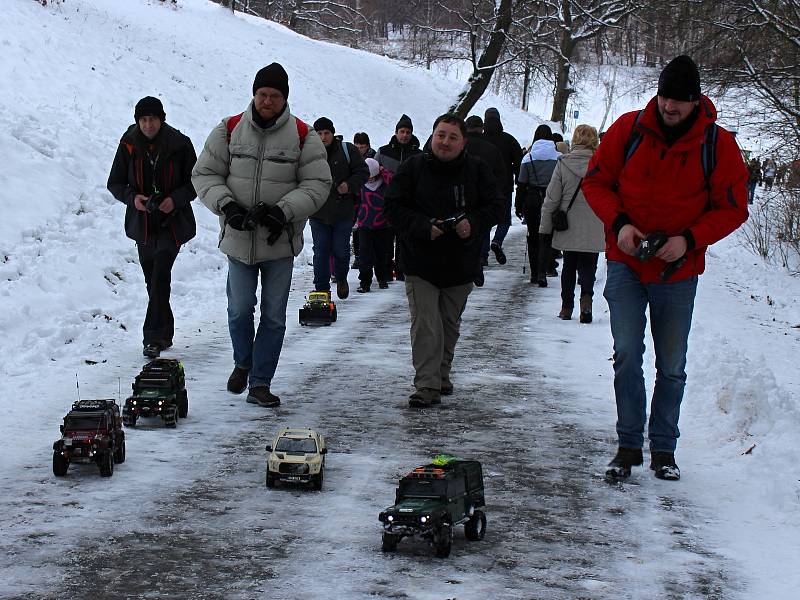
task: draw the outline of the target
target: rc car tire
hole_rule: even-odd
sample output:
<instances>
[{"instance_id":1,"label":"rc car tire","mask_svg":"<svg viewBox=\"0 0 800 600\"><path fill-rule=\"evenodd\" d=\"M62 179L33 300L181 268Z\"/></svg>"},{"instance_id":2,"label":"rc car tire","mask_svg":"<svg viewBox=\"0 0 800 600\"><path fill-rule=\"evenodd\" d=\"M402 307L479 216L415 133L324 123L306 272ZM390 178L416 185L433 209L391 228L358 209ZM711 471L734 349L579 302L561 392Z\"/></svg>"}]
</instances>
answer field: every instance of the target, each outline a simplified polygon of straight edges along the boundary
<instances>
[{"instance_id":1,"label":"rc car tire","mask_svg":"<svg viewBox=\"0 0 800 600\"><path fill-rule=\"evenodd\" d=\"M126 452L125 441L123 440L116 450L114 454L114 462L120 464L124 462L126 457Z\"/></svg>"},{"instance_id":2,"label":"rc car tire","mask_svg":"<svg viewBox=\"0 0 800 600\"><path fill-rule=\"evenodd\" d=\"M392 552L396 551L397 546L400 539L400 535L394 534L384 531L382 534L382 552Z\"/></svg>"},{"instance_id":3,"label":"rc car tire","mask_svg":"<svg viewBox=\"0 0 800 600\"><path fill-rule=\"evenodd\" d=\"M433 538L435 556L441 558L445 558L450 555L452 540L452 530L450 524L446 523L442 523L435 532Z\"/></svg>"},{"instance_id":4,"label":"rc car tire","mask_svg":"<svg viewBox=\"0 0 800 600\"><path fill-rule=\"evenodd\" d=\"M179 402L179 414L180 418L186 418L188 414L188 395L185 389L181 391L181 396Z\"/></svg>"},{"instance_id":5,"label":"rc car tire","mask_svg":"<svg viewBox=\"0 0 800 600\"><path fill-rule=\"evenodd\" d=\"M176 405L171 412L171 416L169 417L165 416L164 423L165 427L170 428L176 428L178 420L178 409Z\"/></svg>"},{"instance_id":6,"label":"rc car tire","mask_svg":"<svg viewBox=\"0 0 800 600\"><path fill-rule=\"evenodd\" d=\"M108 450L100 459L99 467L101 476L106 477L111 477L113 474L114 459L112 453Z\"/></svg>"},{"instance_id":7,"label":"rc car tire","mask_svg":"<svg viewBox=\"0 0 800 600\"><path fill-rule=\"evenodd\" d=\"M312 481L312 485L313 489L317 491L321 491L323 486L324 474L324 468L321 468L319 474L313 477Z\"/></svg>"},{"instance_id":8,"label":"rc car tire","mask_svg":"<svg viewBox=\"0 0 800 600\"><path fill-rule=\"evenodd\" d=\"M486 527L486 517L484 512L480 510L475 510L472 516L465 524L465 536L468 541L478 541L484 538Z\"/></svg>"},{"instance_id":9,"label":"rc car tire","mask_svg":"<svg viewBox=\"0 0 800 600\"><path fill-rule=\"evenodd\" d=\"M275 484L275 478L273 477L268 473L267 472L266 479L266 487L269 488L274 488Z\"/></svg>"},{"instance_id":10,"label":"rc car tire","mask_svg":"<svg viewBox=\"0 0 800 600\"><path fill-rule=\"evenodd\" d=\"M60 477L66 475L69 465L70 461L59 452L54 452L53 457L53 471L54 475Z\"/></svg>"},{"instance_id":11,"label":"rc car tire","mask_svg":"<svg viewBox=\"0 0 800 600\"><path fill-rule=\"evenodd\" d=\"M334 308L331 314L331 322L336 322L337 318L337 308Z\"/></svg>"}]
</instances>

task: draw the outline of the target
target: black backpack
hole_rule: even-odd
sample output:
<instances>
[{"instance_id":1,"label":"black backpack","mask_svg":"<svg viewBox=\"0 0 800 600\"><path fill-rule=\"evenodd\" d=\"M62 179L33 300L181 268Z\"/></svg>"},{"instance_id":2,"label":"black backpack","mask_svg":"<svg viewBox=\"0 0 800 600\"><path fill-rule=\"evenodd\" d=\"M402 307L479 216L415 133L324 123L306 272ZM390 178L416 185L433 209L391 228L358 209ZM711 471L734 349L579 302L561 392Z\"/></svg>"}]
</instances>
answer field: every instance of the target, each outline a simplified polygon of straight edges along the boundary
<instances>
[{"instance_id":1,"label":"black backpack","mask_svg":"<svg viewBox=\"0 0 800 600\"><path fill-rule=\"evenodd\" d=\"M718 127L716 123L712 123L707 126L705 130L703 143L701 149L701 161L706 188L710 195L710 180L716 165L716 146L718 134ZM637 125L644 110L640 110L636 117L629 137L624 147L624 153L623 168L628 161L638 148L643 138L642 134L637 130Z\"/></svg>"}]
</instances>

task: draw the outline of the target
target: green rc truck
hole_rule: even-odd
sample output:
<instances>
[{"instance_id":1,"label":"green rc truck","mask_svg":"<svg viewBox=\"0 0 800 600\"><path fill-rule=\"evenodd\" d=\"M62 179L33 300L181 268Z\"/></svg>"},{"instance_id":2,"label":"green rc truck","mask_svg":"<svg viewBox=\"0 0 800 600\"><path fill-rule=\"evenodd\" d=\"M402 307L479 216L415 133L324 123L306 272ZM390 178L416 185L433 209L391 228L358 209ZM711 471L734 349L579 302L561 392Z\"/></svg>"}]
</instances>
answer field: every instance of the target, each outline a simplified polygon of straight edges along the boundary
<instances>
[{"instance_id":1,"label":"green rc truck","mask_svg":"<svg viewBox=\"0 0 800 600\"><path fill-rule=\"evenodd\" d=\"M479 508L485 506L481 463L473 460L462 460L451 456L439 455L430 464L417 468L401 479L396 492L395 505L380 513L379 519L383 526L382 539L382 551L387 552L395 551L400 539L409 536L418 536L431 541L436 557L447 557L451 553L452 529L457 524L464 524L466 538L471 541L483 540L486 527L486 515Z\"/></svg>"},{"instance_id":2,"label":"green rc truck","mask_svg":"<svg viewBox=\"0 0 800 600\"><path fill-rule=\"evenodd\" d=\"M98 400L80 400L74 403L60 428L62 437L53 444L53 474L59 477L66 475L70 462L83 463L97 463L102 477L112 477L115 463L122 463L125 459L125 437L120 416L119 405L112 399L100 399Z\"/></svg>"},{"instance_id":3,"label":"green rc truck","mask_svg":"<svg viewBox=\"0 0 800 600\"><path fill-rule=\"evenodd\" d=\"M133 394L126 399L122 414L122 421L126 426L135 427L138 417L160 417L165 427L175 428L179 418L185 418L188 413L188 398L185 386L185 378L183 366L179 360L159 358L146 363L132 385Z\"/></svg>"}]
</instances>

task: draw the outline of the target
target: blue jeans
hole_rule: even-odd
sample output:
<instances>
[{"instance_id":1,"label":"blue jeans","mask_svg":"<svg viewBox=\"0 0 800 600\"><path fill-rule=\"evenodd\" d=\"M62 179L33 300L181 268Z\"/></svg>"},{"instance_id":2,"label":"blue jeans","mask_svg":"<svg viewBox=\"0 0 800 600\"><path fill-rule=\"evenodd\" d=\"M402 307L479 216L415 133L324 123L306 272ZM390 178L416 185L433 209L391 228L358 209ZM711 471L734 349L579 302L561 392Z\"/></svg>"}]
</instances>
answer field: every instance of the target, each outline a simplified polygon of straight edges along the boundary
<instances>
[{"instance_id":1,"label":"blue jeans","mask_svg":"<svg viewBox=\"0 0 800 600\"><path fill-rule=\"evenodd\" d=\"M332 225L325 224L320 219L310 219L313 244L313 257L314 285L316 291L329 291L331 274L330 259L333 255L334 274L338 282L346 280L349 269L350 247L350 236L352 228L352 220L348 219L338 221Z\"/></svg>"},{"instance_id":2,"label":"blue jeans","mask_svg":"<svg viewBox=\"0 0 800 600\"><path fill-rule=\"evenodd\" d=\"M229 265L227 282L228 322L235 365L249 371L249 387L270 386L278 364L285 333L286 311L293 269L293 256L249 265L229 257ZM260 317L257 333L254 326L254 312L257 301L256 292L260 273L261 280Z\"/></svg>"},{"instance_id":3,"label":"blue jeans","mask_svg":"<svg viewBox=\"0 0 800 600\"><path fill-rule=\"evenodd\" d=\"M636 273L621 262L609 261L604 295L609 305L612 336L614 341L614 383L618 418L616 427L620 447L641 448L644 442L643 434L646 418L646 393L642 367L645 348L644 341L647 306L650 311L650 325L655 355L656 377L652 400L648 432L651 451L674 452L679 435L678 422L686 378L686 357L698 276L672 283L657 283L643 284Z\"/></svg>"}]
</instances>

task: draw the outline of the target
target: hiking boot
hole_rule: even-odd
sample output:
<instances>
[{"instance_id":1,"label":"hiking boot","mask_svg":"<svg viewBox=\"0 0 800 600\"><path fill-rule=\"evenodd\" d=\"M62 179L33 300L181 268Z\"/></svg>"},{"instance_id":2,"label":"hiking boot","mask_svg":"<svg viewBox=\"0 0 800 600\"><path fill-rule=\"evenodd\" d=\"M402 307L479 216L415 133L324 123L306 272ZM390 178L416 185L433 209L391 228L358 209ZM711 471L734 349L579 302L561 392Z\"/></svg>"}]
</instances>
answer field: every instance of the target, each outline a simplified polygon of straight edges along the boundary
<instances>
[{"instance_id":1,"label":"hiking boot","mask_svg":"<svg viewBox=\"0 0 800 600\"><path fill-rule=\"evenodd\" d=\"M235 366L227 382L227 390L232 393L239 394L243 392L247 387L249 370Z\"/></svg>"},{"instance_id":2,"label":"hiking boot","mask_svg":"<svg viewBox=\"0 0 800 600\"><path fill-rule=\"evenodd\" d=\"M558 273L556 269L554 268L548 268L546 272L546 276L549 277L558 277Z\"/></svg>"},{"instance_id":3,"label":"hiking boot","mask_svg":"<svg viewBox=\"0 0 800 600\"><path fill-rule=\"evenodd\" d=\"M592 298L588 296L582 296L580 299L580 314L579 319L580 323L587 323L587 324L592 322Z\"/></svg>"},{"instance_id":4,"label":"hiking boot","mask_svg":"<svg viewBox=\"0 0 800 600\"><path fill-rule=\"evenodd\" d=\"M540 288L544 288L548 287L548 283L546 277L540 275L537 280L537 283Z\"/></svg>"},{"instance_id":5,"label":"hiking boot","mask_svg":"<svg viewBox=\"0 0 800 600\"><path fill-rule=\"evenodd\" d=\"M380 281L378 285L379 289L388 289L389 285L389 283L385 281Z\"/></svg>"},{"instance_id":6,"label":"hiking boot","mask_svg":"<svg viewBox=\"0 0 800 600\"><path fill-rule=\"evenodd\" d=\"M475 277L473 281L475 286L478 287L483 287L485 280L483 269L481 268L477 275Z\"/></svg>"},{"instance_id":7,"label":"hiking boot","mask_svg":"<svg viewBox=\"0 0 800 600\"><path fill-rule=\"evenodd\" d=\"M572 315L573 311L573 307L562 307L558 314L558 318L564 320L571 320Z\"/></svg>"},{"instance_id":8,"label":"hiking boot","mask_svg":"<svg viewBox=\"0 0 800 600\"><path fill-rule=\"evenodd\" d=\"M268 386L258 386L250 388L246 401L249 403L257 404L263 407L276 407L280 405L280 398L271 393Z\"/></svg>"},{"instance_id":9,"label":"hiking boot","mask_svg":"<svg viewBox=\"0 0 800 600\"><path fill-rule=\"evenodd\" d=\"M506 264L507 258L503 251L501 246L495 242L491 242L490 248L493 252L495 256L497 262L501 265Z\"/></svg>"},{"instance_id":10,"label":"hiking boot","mask_svg":"<svg viewBox=\"0 0 800 600\"><path fill-rule=\"evenodd\" d=\"M409 396L409 406L416 408L426 408L435 404L439 404L441 400L439 391L431 388L421 388Z\"/></svg>"},{"instance_id":11,"label":"hiking boot","mask_svg":"<svg viewBox=\"0 0 800 600\"><path fill-rule=\"evenodd\" d=\"M440 386L440 395L445 396L451 396L454 392L454 387L452 382L443 380Z\"/></svg>"},{"instance_id":12,"label":"hiking boot","mask_svg":"<svg viewBox=\"0 0 800 600\"><path fill-rule=\"evenodd\" d=\"M152 343L144 346L143 351L143 356L153 359L159 357L161 350L160 345Z\"/></svg>"},{"instance_id":13,"label":"hiking boot","mask_svg":"<svg viewBox=\"0 0 800 600\"><path fill-rule=\"evenodd\" d=\"M676 481L680 479L680 470L675 461L673 452L659 452L651 451L651 456L650 469L654 471L656 477L663 480Z\"/></svg>"},{"instance_id":14,"label":"hiking boot","mask_svg":"<svg viewBox=\"0 0 800 600\"><path fill-rule=\"evenodd\" d=\"M355 290L359 293L366 293L370 292L370 287L372 286L363 283L359 285L359 287Z\"/></svg>"},{"instance_id":15,"label":"hiking boot","mask_svg":"<svg viewBox=\"0 0 800 600\"><path fill-rule=\"evenodd\" d=\"M349 295L349 286L346 280L337 281L336 287L337 291L337 297L340 299L346 299Z\"/></svg>"},{"instance_id":16,"label":"hiking boot","mask_svg":"<svg viewBox=\"0 0 800 600\"><path fill-rule=\"evenodd\" d=\"M631 475L631 467L642 465L643 459L641 448L631 448L619 447L615 456L609 464L605 472L606 479L610 481L618 481L626 479Z\"/></svg>"}]
</instances>

